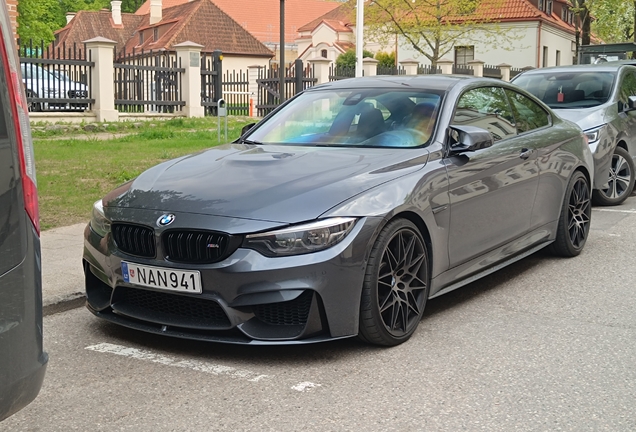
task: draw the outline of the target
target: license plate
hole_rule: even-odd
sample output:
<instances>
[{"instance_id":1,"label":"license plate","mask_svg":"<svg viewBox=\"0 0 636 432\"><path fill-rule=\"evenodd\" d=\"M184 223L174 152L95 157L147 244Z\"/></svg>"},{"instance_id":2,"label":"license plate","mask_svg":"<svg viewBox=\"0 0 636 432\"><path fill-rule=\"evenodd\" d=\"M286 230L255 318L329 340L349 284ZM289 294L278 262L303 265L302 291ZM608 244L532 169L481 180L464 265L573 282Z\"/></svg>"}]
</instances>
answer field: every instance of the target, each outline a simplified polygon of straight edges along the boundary
<instances>
[{"instance_id":1,"label":"license plate","mask_svg":"<svg viewBox=\"0 0 636 432\"><path fill-rule=\"evenodd\" d=\"M128 283L145 287L150 287L164 290L191 293L202 293L202 287L200 273L199 271L191 271L142 265L121 261L122 274L124 281Z\"/></svg>"}]
</instances>

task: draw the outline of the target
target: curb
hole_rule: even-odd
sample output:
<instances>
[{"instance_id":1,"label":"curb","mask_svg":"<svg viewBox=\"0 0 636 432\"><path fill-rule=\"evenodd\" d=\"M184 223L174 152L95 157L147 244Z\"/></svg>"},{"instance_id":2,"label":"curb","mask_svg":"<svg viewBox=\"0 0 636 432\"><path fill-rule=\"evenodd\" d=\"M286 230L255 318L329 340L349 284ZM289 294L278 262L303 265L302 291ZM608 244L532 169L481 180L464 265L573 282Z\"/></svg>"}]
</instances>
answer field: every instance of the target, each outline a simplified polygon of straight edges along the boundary
<instances>
[{"instance_id":1,"label":"curb","mask_svg":"<svg viewBox=\"0 0 636 432\"><path fill-rule=\"evenodd\" d=\"M43 316L47 316L59 313L68 311L73 309L78 308L84 305L86 301L86 296L82 293L79 292L68 295L62 299L49 304L43 305Z\"/></svg>"}]
</instances>

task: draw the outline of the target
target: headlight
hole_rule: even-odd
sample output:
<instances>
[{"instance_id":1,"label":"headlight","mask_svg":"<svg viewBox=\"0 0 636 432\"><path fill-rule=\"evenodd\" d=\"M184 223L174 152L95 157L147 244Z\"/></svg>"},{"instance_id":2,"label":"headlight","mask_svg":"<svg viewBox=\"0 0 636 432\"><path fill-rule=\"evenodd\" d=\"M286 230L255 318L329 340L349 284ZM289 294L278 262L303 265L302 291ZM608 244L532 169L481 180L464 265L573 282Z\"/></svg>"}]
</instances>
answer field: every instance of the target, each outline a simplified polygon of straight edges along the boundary
<instances>
[{"instance_id":1,"label":"headlight","mask_svg":"<svg viewBox=\"0 0 636 432\"><path fill-rule=\"evenodd\" d=\"M264 233L247 235L242 246L253 249L269 257L296 255L310 253L326 249L340 242L351 230L355 224L356 218L333 218Z\"/></svg>"},{"instance_id":2,"label":"headlight","mask_svg":"<svg viewBox=\"0 0 636 432\"><path fill-rule=\"evenodd\" d=\"M584 133L587 138L589 144L592 144L598 141L600 137L601 130L602 130L604 126L601 126L596 128L585 131Z\"/></svg>"},{"instance_id":3,"label":"headlight","mask_svg":"<svg viewBox=\"0 0 636 432\"><path fill-rule=\"evenodd\" d=\"M94 203L92 213L92 217L90 223L91 228L94 232L104 238L110 231L111 227L111 222L105 217L104 213L102 200L100 199Z\"/></svg>"}]
</instances>

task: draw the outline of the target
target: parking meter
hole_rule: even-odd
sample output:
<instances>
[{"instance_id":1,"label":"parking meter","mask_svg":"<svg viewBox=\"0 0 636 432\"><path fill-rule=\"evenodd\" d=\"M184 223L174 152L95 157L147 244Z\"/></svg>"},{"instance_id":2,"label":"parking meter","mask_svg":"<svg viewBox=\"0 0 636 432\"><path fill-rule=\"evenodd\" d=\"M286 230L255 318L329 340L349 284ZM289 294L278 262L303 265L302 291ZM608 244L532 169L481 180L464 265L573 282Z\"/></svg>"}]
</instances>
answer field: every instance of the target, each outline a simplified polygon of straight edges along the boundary
<instances>
[{"instance_id":1,"label":"parking meter","mask_svg":"<svg viewBox=\"0 0 636 432\"><path fill-rule=\"evenodd\" d=\"M220 132L220 118L223 117L225 118L225 133L224 137L227 142L228 131L227 114L227 109L226 102L223 98L219 98L217 102L217 132L219 144L221 143Z\"/></svg>"}]
</instances>

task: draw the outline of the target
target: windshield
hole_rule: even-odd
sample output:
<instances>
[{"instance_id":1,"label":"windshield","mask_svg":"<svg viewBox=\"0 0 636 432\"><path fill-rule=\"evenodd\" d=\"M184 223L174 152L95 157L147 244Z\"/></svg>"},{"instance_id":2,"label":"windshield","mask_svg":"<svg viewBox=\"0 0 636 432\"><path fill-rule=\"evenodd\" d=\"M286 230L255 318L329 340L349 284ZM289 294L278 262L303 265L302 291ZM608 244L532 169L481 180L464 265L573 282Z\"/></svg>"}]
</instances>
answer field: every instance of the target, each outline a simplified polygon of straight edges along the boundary
<instances>
[{"instance_id":1,"label":"windshield","mask_svg":"<svg viewBox=\"0 0 636 432\"><path fill-rule=\"evenodd\" d=\"M606 103L610 96L616 72L606 72L587 71L583 72L557 72L535 73L520 75L513 83L535 95L550 107L556 109L576 109L594 107Z\"/></svg>"},{"instance_id":2,"label":"windshield","mask_svg":"<svg viewBox=\"0 0 636 432\"><path fill-rule=\"evenodd\" d=\"M271 143L282 144L329 146L415 147L427 144L431 137L439 110L442 92L421 90L371 89L357 89L353 90L330 90L310 91L302 94L293 100L246 137L247 140L267 144Z\"/></svg>"}]
</instances>

